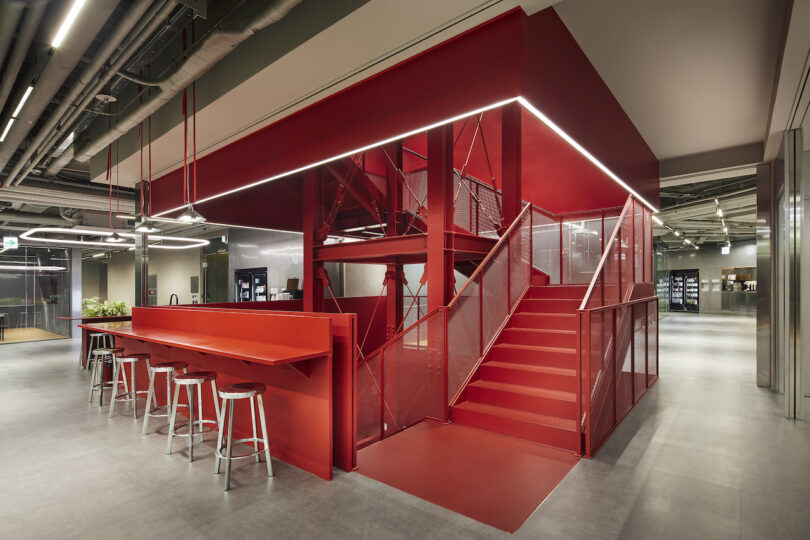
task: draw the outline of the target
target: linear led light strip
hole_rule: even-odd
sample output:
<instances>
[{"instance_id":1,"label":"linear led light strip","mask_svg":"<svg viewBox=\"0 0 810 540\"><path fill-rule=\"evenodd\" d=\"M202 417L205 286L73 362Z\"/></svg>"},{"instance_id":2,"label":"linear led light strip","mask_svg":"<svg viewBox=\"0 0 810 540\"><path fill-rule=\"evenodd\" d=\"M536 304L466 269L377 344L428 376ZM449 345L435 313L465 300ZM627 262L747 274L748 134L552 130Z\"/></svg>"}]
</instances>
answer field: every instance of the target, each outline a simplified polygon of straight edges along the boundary
<instances>
[{"instance_id":1,"label":"linear led light strip","mask_svg":"<svg viewBox=\"0 0 810 540\"><path fill-rule=\"evenodd\" d=\"M58 48L64 40L82 8L86 2L86 0L74 0L73 4L58 30L51 44L53 48Z\"/></svg>"},{"instance_id":2,"label":"linear led light strip","mask_svg":"<svg viewBox=\"0 0 810 540\"><path fill-rule=\"evenodd\" d=\"M195 204L201 204L267 183L293 175L341 159L393 142L475 115L515 102L519 103L537 118L551 129L613 180L643 203L653 212L659 212L656 208L628 185L558 126L521 96L511 98L422 127L346 152L260 180L195 201ZM185 204L154 214L156 218L187 208Z\"/></svg>"},{"instance_id":3,"label":"linear led light strip","mask_svg":"<svg viewBox=\"0 0 810 540\"><path fill-rule=\"evenodd\" d=\"M135 247L135 243L120 243L112 244L102 241L58 239L36 236L39 233L56 233L80 236L84 235L110 237L112 232L106 231L75 229L69 229L54 227L42 227L28 230L20 235L20 239L36 242L54 244L92 246L100 246L108 248L117 247ZM179 250L201 247L211 244L208 240L198 238L176 237L149 235L150 240L183 242L183 245L150 244L149 249L158 249ZM120 232L120 236L133 239L138 235Z\"/></svg>"},{"instance_id":4,"label":"linear led light strip","mask_svg":"<svg viewBox=\"0 0 810 540\"><path fill-rule=\"evenodd\" d=\"M0 264L0 270L13 270L36 271L62 271L67 269L65 267L57 266L42 266L36 265L32 266L12 265L8 265Z\"/></svg>"},{"instance_id":5,"label":"linear led light strip","mask_svg":"<svg viewBox=\"0 0 810 540\"><path fill-rule=\"evenodd\" d=\"M19 114L30 95L33 90L33 86L29 86L22 97L18 105L11 116L3 132L0 136L0 142L4 141L10 129L17 118Z\"/></svg>"}]
</instances>

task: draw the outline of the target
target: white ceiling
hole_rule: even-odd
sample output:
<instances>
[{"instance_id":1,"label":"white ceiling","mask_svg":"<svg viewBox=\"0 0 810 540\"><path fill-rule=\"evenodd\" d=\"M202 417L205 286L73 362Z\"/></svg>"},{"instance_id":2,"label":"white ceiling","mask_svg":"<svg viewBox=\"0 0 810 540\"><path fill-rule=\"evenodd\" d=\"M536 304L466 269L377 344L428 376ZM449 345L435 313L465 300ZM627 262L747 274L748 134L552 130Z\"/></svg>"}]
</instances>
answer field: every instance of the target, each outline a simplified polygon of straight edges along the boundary
<instances>
[{"instance_id":1,"label":"white ceiling","mask_svg":"<svg viewBox=\"0 0 810 540\"><path fill-rule=\"evenodd\" d=\"M767 132L785 15L785 0L564 0L554 8L658 158L662 160L762 142Z\"/></svg>"}]
</instances>

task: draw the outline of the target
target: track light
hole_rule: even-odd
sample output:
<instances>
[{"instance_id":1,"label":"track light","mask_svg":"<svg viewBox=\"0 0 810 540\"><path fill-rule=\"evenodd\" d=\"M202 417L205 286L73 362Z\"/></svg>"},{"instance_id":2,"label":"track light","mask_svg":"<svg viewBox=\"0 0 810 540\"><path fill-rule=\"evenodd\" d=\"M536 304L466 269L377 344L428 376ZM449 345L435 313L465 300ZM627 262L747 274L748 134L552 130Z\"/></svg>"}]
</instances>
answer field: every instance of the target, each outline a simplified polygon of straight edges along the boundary
<instances>
[{"instance_id":1,"label":"track light","mask_svg":"<svg viewBox=\"0 0 810 540\"><path fill-rule=\"evenodd\" d=\"M723 232L727 234L728 232L728 227L723 226L725 227L723 227Z\"/></svg>"},{"instance_id":2,"label":"track light","mask_svg":"<svg viewBox=\"0 0 810 540\"><path fill-rule=\"evenodd\" d=\"M674 233L676 237L680 237L681 235L682 234L678 231L674 231Z\"/></svg>"},{"instance_id":3,"label":"track light","mask_svg":"<svg viewBox=\"0 0 810 540\"><path fill-rule=\"evenodd\" d=\"M686 244L691 245L692 243L690 239L686 238L684 240L684 244L685 242Z\"/></svg>"},{"instance_id":4,"label":"track light","mask_svg":"<svg viewBox=\"0 0 810 540\"><path fill-rule=\"evenodd\" d=\"M721 217L722 219L723 215L723 211L718 206L717 211L717 216Z\"/></svg>"},{"instance_id":5,"label":"track light","mask_svg":"<svg viewBox=\"0 0 810 540\"><path fill-rule=\"evenodd\" d=\"M60 26L58 31L51 44L53 48L57 48L61 45L86 1L87 0L74 0L73 4L70 9L67 15Z\"/></svg>"}]
</instances>

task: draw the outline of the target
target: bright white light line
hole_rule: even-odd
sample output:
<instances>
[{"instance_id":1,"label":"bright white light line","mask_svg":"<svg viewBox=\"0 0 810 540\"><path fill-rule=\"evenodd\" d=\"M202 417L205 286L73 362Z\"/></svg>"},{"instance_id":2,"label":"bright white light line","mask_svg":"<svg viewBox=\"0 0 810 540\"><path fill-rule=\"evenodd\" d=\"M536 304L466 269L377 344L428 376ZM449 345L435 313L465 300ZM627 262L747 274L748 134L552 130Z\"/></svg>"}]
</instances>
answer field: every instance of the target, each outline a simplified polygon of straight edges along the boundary
<instances>
[{"instance_id":1,"label":"bright white light line","mask_svg":"<svg viewBox=\"0 0 810 540\"><path fill-rule=\"evenodd\" d=\"M664 226L664 222L659 218L657 216L653 215L652 218L659 226Z\"/></svg>"},{"instance_id":2,"label":"bright white light line","mask_svg":"<svg viewBox=\"0 0 810 540\"><path fill-rule=\"evenodd\" d=\"M30 95L33 90L33 86L29 86L26 90L20 101L18 105L11 116L3 132L0 136L0 142L4 141L9 131Z\"/></svg>"},{"instance_id":3,"label":"bright white light line","mask_svg":"<svg viewBox=\"0 0 810 540\"><path fill-rule=\"evenodd\" d=\"M55 266L32 266L10 265L6 265L0 264L0 270L13 270L36 271L62 271L66 269L65 267Z\"/></svg>"},{"instance_id":4,"label":"bright white light line","mask_svg":"<svg viewBox=\"0 0 810 540\"><path fill-rule=\"evenodd\" d=\"M87 0L74 0L72 7L63 21L58 31L51 44L53 48L58 48L62 43L86 1Z\"/></svg>"},{"instance_id":5,"label":"bright white light line","mask_svg":"<svg viewBox=\"0 0 810 540\"><path fill-rule=\"evenodd\" d=\"M197 200L193 204L200 204L296 174L301 172L393 142L475 115L515 102L519 103L556 133L601 170L609 177L647 206L653 212L659 212L656 208L629 186L559 127L521 96L511 98L422 127L334 156L230 190ZM155 218L187 208L187 203L155 214Z\"/></svg>"},{"instance_id":6,"label":"bright white light line","mask_svg":"<svg viewBox=\"0 0 810 540\"><path fill-rule=\"evenodd\" d=\"M32 228L21 234L19 238L34 242L68 245L79 245L102 246L107 248L116 247L135 247L135 243L123 243L111 244L105 241L71 240L36 237L31 235L39 233L55 233L81 235L88 235L108 237L112 236L113 232L78 229L70 229L54 227ZM196 238L149 235L150 240L183 242L187 245L164 245L150 244L149 249L159 249L180 250L206 246L210 244L208 240ZM134 239L137 235L130 233L118 232L119 236Z\"/></svg>"}]
</instances>

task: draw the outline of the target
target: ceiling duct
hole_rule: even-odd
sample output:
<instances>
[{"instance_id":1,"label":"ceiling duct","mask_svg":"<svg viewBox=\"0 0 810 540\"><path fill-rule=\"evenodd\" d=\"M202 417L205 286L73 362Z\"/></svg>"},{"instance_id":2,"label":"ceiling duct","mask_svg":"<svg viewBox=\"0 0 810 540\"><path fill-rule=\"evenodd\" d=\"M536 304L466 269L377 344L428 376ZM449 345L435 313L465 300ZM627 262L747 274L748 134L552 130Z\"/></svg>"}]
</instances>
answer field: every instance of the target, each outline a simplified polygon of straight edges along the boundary
<instances>
[{"instance_id":1,"label":"ceiling duct","mask_svg":"<svg viewBox=\"0 0 810 540\"><path fill-rule=\"evenodd\" d=\"M152 0L136 0L130 7L102 47L83 70L73 86L54 112L47 120L10 172L6 180L7 185L19 184L33 169L52 148L57 139L71 128L75 119L82 113L92 99L115 74L116 70L123 64L148 37L176 5L174 1L156 3ZM132 34L136 35L126 44L125 40ZM39 152L32 161L28 161L35 152ZM114 62L112 66L107 66L107 62ZM27 165L25 172L19 173ZM80 99L78 106L74 103Z\"/></svg>"},{"instance_id":2,"label":"ceiling duct","mask_svg":"<svg viewBox=\"0 0 810 540\"><path fill-rule=\"evenodd\" d=\"M47 168L46 175L53 176L74 159L84 162L108 145L135 127L143 120L158 110L180 91L189 85L226 56L240 44L258 31L282 19L300 0L278 0L260 9L255 15L239 23L230 24L226 22L212 30L201 39L176 71L163 78L151 80L125 73L126 77L139 83L157 87L157 91L139 107L123 117L108 131L96 138L79 145L75 142Z\"/></svg>"},{"instance_id":3,"label":"ceiling duct","mask_svg":"<svg viewBox=\"0 0 810 540\"><path fill-rule=\"evenodd\" d=\"M15 203L25 203L48 207L56 206L70 208L108 212L109 208L109 194L103 190L80 188L60 189L52 187L40 187L27 184L23 186L8 186L0 190L0 201ZM135 212L135 199L133 195L126 193L120 193L119 198L120 212L130 214Z\"/></svg>"}]
</instances>

